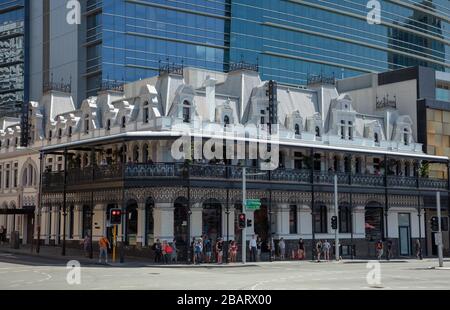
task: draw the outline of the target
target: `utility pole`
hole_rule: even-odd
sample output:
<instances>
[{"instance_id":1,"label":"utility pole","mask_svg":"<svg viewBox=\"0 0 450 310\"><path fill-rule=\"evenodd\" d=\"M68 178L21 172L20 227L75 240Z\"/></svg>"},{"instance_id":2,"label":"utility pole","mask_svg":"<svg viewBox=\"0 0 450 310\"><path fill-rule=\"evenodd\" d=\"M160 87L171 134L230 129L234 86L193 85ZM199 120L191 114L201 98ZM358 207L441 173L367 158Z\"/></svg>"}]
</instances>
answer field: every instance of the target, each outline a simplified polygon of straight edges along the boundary
<instances>
[{"instance_id":1,"label":"utility pole","mask_svg":"<svg viewBox=\"0 0 450 310\"><path fill-rule=\"evenodd\" d=\"M242 190L242 213L245 214L245 219L246 217L246 168L244 165L242 175L243 179ZM242 230L242 263L246 265L246 250L247 252L246 243L246 228L245 226Z\"/></svg>"},{"instance_id":2,"label":"utility pole","mask_svg":"<svg viewBox=\"0 0 450 310\"><path fill-rule=\"evenodd\" d=\"M68 156L67 147L64 151L64 176L63 183L64 181L63 188L63 237L62 252L62 256L66 256L66 236L67 216L67 185L68 163Z\"/></svg>"},{"instance_id":3,"label":"utility pole","mask_svg":"<svg viewBox=\"0 0 450 310\"><path fill-rule=\"evenodd\" d=\"M438 227L438 231L436 240L438 244L438 251L439 263L439 267L443 267L443 254L442 239L441 210L440 198L440 194L439 190L436 194L437 207Z\"/></svg>"},{"instance_id":4,"label":"utility pole","mask_svg":"<svg viewBox=\"0 0 450 310\"><path fill-rule=\"evenodd\" d=\"M339 228L339 221L338 202L338 178L337 174L335 174L334 179L334 186L335 214L337 221L337 226L335 230L335 251L336 261L339 261L340 257L339 248L339 238L338 234Z\"/></svg>"}]
</instances>

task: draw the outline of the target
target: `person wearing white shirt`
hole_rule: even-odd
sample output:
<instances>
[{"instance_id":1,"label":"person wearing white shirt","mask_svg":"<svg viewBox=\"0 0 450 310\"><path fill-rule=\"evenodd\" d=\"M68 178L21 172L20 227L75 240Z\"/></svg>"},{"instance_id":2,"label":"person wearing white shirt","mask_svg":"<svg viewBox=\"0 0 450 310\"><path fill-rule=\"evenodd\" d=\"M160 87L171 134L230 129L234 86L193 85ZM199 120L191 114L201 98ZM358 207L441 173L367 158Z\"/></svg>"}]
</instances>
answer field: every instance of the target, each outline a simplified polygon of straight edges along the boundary
<instances>
[{"instance_id":1,"label":"person wearing white shirt","mask_svg":"<svg viewBox=\"0 0 450 310\"><path fill-rule=\"evenodd\" d=\"M257 236L253 235L251 240L250 241L249 245L251 257L251 261L254 262L256 262L257 246L257 242L256 237Z\"/></svg>"}]
</instances>

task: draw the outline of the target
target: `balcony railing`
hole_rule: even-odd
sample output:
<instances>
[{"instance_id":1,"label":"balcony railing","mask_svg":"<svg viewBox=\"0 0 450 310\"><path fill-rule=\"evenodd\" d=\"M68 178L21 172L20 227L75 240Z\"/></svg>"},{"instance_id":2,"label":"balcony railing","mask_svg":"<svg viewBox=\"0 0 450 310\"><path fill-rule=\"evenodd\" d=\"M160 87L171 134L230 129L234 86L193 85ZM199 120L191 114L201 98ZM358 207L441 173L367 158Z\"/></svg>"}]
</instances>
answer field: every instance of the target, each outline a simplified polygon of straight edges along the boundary
<instances>
[{"instance_id":1,"label":"balcony railing","mask_svg":"<svg viewBox=\"0 0 450 310\"><path fill-rule=\"evenodd\" d=\"M71 186L83 184L91 184L119 180L146 180L166 178L171 179L178 179L230 181L238 182L242 180L242 166L237 166L198 164L186 165L182 163L144 163L140 164L110 165L92 167L69 169L67 173L66 185ZM350 186L371 187L407 188L440 189L444 190L448 189L448 180L399 176L390 176L363 174L338 173L338 184ZM252 182L267 182L293 184L303 184L332 185L334 181L334 172L314 171L311 178L311 170L288 169L282 168L272 171L265 171L252 167L247 167L247 181ZM44 172L43 181L43 188L49 188L53 187L60 188L64 183L64 172Z\"/></svg>"}]
</instances>

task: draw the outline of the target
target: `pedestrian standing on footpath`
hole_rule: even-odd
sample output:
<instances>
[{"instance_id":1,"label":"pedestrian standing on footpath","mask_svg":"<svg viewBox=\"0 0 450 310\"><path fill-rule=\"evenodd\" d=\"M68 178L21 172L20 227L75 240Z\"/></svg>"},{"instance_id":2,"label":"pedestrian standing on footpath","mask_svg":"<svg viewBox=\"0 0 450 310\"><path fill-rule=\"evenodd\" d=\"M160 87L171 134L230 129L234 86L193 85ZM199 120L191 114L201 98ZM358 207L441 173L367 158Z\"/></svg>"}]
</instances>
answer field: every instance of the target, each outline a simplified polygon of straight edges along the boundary
<instances>
[{"instance_id":1,"label":"pedestrian standing on footpath","mask_svg":"<svg viewBox=\"0 0 450 310\"><path fill-rule=\"evenodd\" d=\"M388 240L387 243L387 248L386 257L388 261L392 258L392 240Z\"/></svg>"},{"instance_id":2,"label":"pedestrian standing on footpath","mask_svg":"<svg viewBox=\"0 0 450 310\"><path fill-rule=\"evenodd\" d=\"M102 236L99 240L99 261L100 265L102 262L102 258L104 255L105 259L105 264L108 264L108 248L110 248L110 243L108 239L104 236Z\"/></svg>"},{"instance_id":3,"label":"pedestrian standing on footpath","mask_svg":"<svg viewBox=\"0 0 450 310\"><path fill-rule=\"evenodd\" d=\"M194 236L190 245L191 260L193 264L196 264L196 258L195 249L196 241Z\"/></svg>"},{"instance_id":4,"label":"pedestrian standing on footpath","mask_svg":"<svg viewBox=\"0 0 450 310\"><path fill-rule=\"evenodd\" d=\"M327 241L329 240L325 240L323 243L323 247L324 259L325 261L329 261L330 259L330 254L331 244Z\"/></svg>"},{"instance_id":5,"label":"pedestrian standing on footpath","mask_svg":"<svg viewBox=\"0 0 450 310\"><path fill-rule=\"evenodd\" d=\"M423 258L422 254L422 250L421 243L419 239L417 239L415 245L416 258L422 260Z\"/></svg>"},{"instance_id":6,"label":"pedestrian standing on footpath","mask_svg":"<svg viewBox=\"0 0 450 310\"><path fill-rule=\"evenodd\" d=\"M279 246L280 260L285 260L286 249L286 245L284 239L285 238L281 238L278 245Z\"/></svg>"},{"instance_id":7,"label":"pedestrian standing on footpath","mask_svg":"<svg viewBox=\"0 0 450 310\"><path fill-rule=\"evenodd\" d=\"M176 244L176 239L173 239L172 248L173 249L172 256L171 260L176 264L178 263L178 250Z\"/></svg>"},{"instance_id":8,"label":"pedestrian standing on footpath","mask_svg":"<svg viewBox=\"0 0 450 310\"><path fill-rule=\"evenodd\" d=\"M383 241L381 240L379 240L376 244L377 259L380 260L381 260L382 256L383 256L384 250Z\"/></svg>"},{"instance_id":9,"label":"pedestrian standing on footpath","mask_svg":"<svg viewBox=\"0 0 450 310\"><path fill-rule=\"evenodd\" d=\"M262 241L260 237L258 235L257 242L257 261L261 261L262 244Z\"/></svg>"},{"instance_id":10,"label":"pedestrian standing on footpath","mask_svg":"<svg viewBox=\"0 0 450 310\"><path fill-rule=\"evenodd\" d=\"M298 246L298 258L299 260L303 260L304 259L306 255L304 242L303 239L299 239Z\"/></svg>"},{"instance_id":11,"label":"pedestrian standing on footpath","mask_svg":"<svg viewBox=\"0 0 450 310\"><path fill-rule=\"evenodd\" d=\"M250 239L249 247L251 259L252 262L256 262L257 248L256 236L254 235L253 234L251 241Z\"/></svg>"},{"instance_id":12,"label":"pedestrian standing on footpath","mask_svg":"<svg viewBox=\"0 0 450 310\"><path fill-rule=\"evenodd\" d=\"M155 258L154 256L154 261L155 263L159 263L161 262L162 254L162 247L161 243L159 239L158 238L154 244L153 244L152 248L154 252Z\"/></svg>"},{"instance_id":13,"label":"pedestrian standing on footpath","mask_svg":"<svg viewBox=\"0 0 450 310\"><path fill-rule=\"evenodd\" d=\"M273 261L275 258L275 246L273 237L270 237L268 244L268 246L270 254L270 261Z\"/></svg>"},{"instance_id":14,"label":"pedestrian standing on footpath","mask_svg":"<svg viewBox=\"0 0 450 310\"><path fill-rule=\"evenodd\" d=\"M217 262L218 264L222 264L223 252L223 240L220 238L219 238L216 243Z\"/></svg>"},{"instance_id":15,"label":"pedestrian standing on footpath","mask_svg":"<svg viewBox=\"0 0 450 310\"><path fill-rule=\"evenodd\" d=\"M82 241L84 252L86 257L90 257L91 245L92 247L90 235L88 232L85 236L84 240Z\"/></svg>"},{"instance_id":16,"label":"pedestrian standing on footpath","mask_svg":"<svg viewBox=\"0 0 450 310\"><path fill-rule=\"evenodd\" d=\"M211 264L212 252L212 240L209 238L204 240L204 244L205 258L205 262L209 264L210 262Z\"/></svg>"},{"instance_id":17,"label":"pedestrian standing on footpath","mask_svg":"<svg viewBox=\"0 0 450 310\"><path fill-rule=\"evenodd\" d=\"M2 225L0 228L0 244L3 244L4 243L6 238L5 239L6 234L6 230L4 226Z\"/></svg>"},{"instance_id":18,"label":"pedestrian standing on footpath","mask_svg":"<svg viewBox=\"0 0 450 310\"><path fill-rule=\"evenodd\" d=\"M194 247L195 254L195 258L196 264L201 264L202 262L202 251L203 253L202 242L199 240L197 240L195 244L195 249Z\"/></svg>"},{"instance_id":19,"label":"pedestrian standing on footpath","mask_svg":"<svg viewBox=\"0 0 450 310\"><path fill-rule=\"evenodd\" d=\"M317 262L318 262L322 261L320 260L322 252L322 249L323 245L321 240L317 240L319 241L316 244L316 248Z\"/></svg>"},{"instance_id":20,"label":"pedestrian standing on footpath","mask_svg":"<svg viewBox=\"0 0 450 310\"><path fill-rule=\"evenodd\" d=\"M164 260L166 264L170 264L172 259L173 251L173 249L171 245L166 241L164 243Z\"/></svg>"}]
</instances>

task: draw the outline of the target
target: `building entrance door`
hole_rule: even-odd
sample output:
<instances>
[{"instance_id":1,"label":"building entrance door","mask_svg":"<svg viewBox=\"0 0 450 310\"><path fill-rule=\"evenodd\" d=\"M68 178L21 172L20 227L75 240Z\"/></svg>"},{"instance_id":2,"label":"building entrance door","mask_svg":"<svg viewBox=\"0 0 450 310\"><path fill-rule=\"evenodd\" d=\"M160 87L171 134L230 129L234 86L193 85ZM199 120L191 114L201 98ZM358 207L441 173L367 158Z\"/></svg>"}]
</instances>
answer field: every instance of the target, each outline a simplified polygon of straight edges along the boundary
<instances>
[{"instance_id":1,"label":"building entrance door","mask_svg":"<svg viewBox=\"0 0 450 310\"><path fill-rule=\"evenodd\" d=\"M409 256L411 255L410 244L410 228L406 226L400 226L399 229L399 243L400 255L403 256Z\"/></svg>"}]
</instances>

